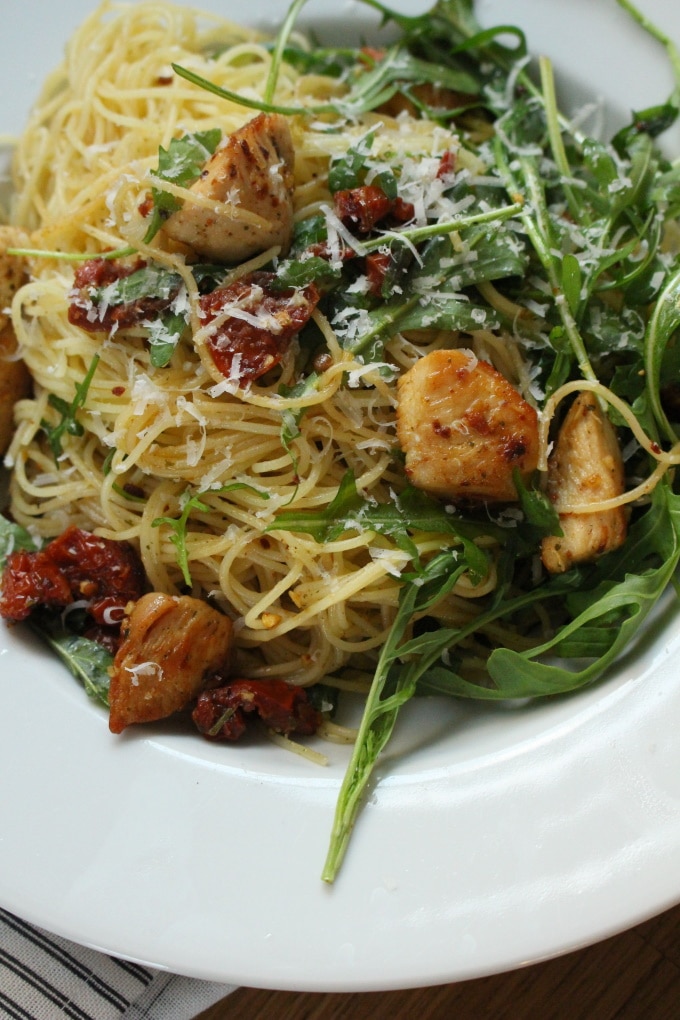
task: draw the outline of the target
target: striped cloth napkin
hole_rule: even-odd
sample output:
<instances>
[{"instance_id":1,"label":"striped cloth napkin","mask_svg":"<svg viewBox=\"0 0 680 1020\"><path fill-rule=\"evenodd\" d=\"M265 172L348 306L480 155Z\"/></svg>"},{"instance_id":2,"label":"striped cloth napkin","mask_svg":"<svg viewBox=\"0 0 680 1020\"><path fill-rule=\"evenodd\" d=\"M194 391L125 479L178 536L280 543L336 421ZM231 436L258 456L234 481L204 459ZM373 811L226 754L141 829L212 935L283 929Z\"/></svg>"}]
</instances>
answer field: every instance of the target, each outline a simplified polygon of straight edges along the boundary
<instances>
[{"instance_id":1,"label":"striped cloth napkin","mask_svg":"<svg viewBox=\"0 0 680 1020\"><path fill-rule=\"evenodd\" d=\"M112 957L48 933L0 909L0 1017L12 1020L127 1020L190 1020L234 990L235 986L183 977Z\"/></svg>"}]
</instances>

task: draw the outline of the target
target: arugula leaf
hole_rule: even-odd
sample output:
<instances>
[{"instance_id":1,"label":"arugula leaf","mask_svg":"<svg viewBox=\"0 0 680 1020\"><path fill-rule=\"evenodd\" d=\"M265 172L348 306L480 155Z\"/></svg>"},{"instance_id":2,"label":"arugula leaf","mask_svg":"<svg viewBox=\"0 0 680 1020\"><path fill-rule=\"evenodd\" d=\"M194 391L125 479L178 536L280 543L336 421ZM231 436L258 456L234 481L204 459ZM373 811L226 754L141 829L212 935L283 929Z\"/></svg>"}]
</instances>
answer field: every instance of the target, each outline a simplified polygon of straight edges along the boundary
<instances>
[{"instance_id":1,"label":"arugula leaf","mask_svg":"<svg viewBox=\"0 0 680 1020\"><path fill-rule=\"evenodd\" d=\"M431 654L419 678L420 689L424 692L483 700L498 700L536 698L575 691L599 678L626 647L631 648L643 632L643 624L672 580L680 562L680 496L675 496L665 480L654 489L651 507L633 526L627 542L622 548L602 558L588 574L596 583L584 586L585 575L577 570L557 576L529 593L498 605L478 618L477 627L497 618L511 619L514 613L534 601L559 598L573 616L549 640L527 651L519 652L506 648L495 648L490 655L486 666L493 686L483 686L464 679L441 664L435 665L436 655ZM436 654L451 646L465 633L442 629L432 643ZM421 647L421 665L426 662Z\"/></svg>"},{"instance_id":2,"label":"arugula leaf","mask_svg":"<svg viewBox=\"0 0 680 1020\"><path fill-rule=\"evenodd\" d=\"M170 361L180 339L187 325L188 313L175 313L169 312L150 324L149 329L148 341L150 348L150 360L152 365L159 368L166 367Z\"/></svg>"},{"instance_id":3,"label":"arugula leaf","mask_svg":"<svg viewBox=\"0 0 680 1020\"><path fill-rule=\"evenodd\" d=\"M611 142L619 153L625 153L641 134L645 134L652 138L657 137L669 129L675 122L678 116L678 108L670 102L641 110L633 113L631 123L619 131Z\"/></svg>"},{"instance_id":4,"label":"arugula leaf","mask_svg":"<svg viewBox=\"0 0 680 1020\"><path fill-rule=\"evenodd\" d=\"M670 277L659 298L650 318L645 339L645 361L647 397L658 426L673 444L678 438L666 414L661 402L659 389L661 380L661 369L664 354L670 341L680 326L680 268Z\"/></svg>"},{"instance_id":5,"label":"arugula leaf","mask_svg":"<svg viewBox=\"0 0 680 1020\"><path fill-rule=\"evenodd\" d=\"M177 518L166 516L155 518L151 523L152 527L168 526L171 530L170 540L176 548L176 559L187 587L191 587L192 582L188 563L187 534L188 522L192 511L210 512L211 507L204 501L204 497L214 494L222 494L241 489L246 489L264 499L269 499L268 494L245 483L234 482L212 489L206 490L192 494L188 487L180 498L181 515Z\"/></svg>"},{"instance_id":6,"label":"arugula leaf","mask_svg":"<svg viewBox=\"0 0 680 1020\"><path fill-rule=\"evenodd\" d=\"M568 253L563 256L562 263L562 290L570 308L572 315L577 316L582 298L582 280L581 267L579 261L573 253Z\"/></svg>"},{"instance_id":7,"label":"arugula leaf","mask_svg":"<svg viewBox=\"0 0 680 1020\"><path fill-rule=\"evenodd\" d=\"M83 636L67 631L60 622L59 616L42 613L34 613L29 621L32 629L42 637L65 664L74 677L80 681L89 696L105 707L109 707L110 668L113 662L113 656L104 646Z\"/></svg>"},{"instance_id":8,"label":"arugula leaf","mask_svg":"<svg viewBox=\"0 0 680 1020\"><path fill-rule=\"evenodd\" d=\"M365 59L357 62L345 76L349 87L346 94L328 102L306 106L276 104L273 100L277 73L286 52L287 38L294 16L305 1L294 0L273 52L272 61L263 99L242 95L208 80L187 68L177 64L172 65L174 71L181 77L207 91L248 108L287 115L315 116L332 113L345 117L355 117L374 109L387 101L398 92L408 93L408 83L428 82L452 92L473 95L481 95L481 79L471 66L464 68L449 51L446 59L426 60L413 55L406 46L396 45L387 49L382 59L368 66ZM436 109L437 116L452 117L457 111ZM364 0L370 5L381 9L380 5Z\"/></svg>"},{"instance_id":9,"label":"arugula leaf","mask_svg":"<svg viewBox=\"0 0 680 1020\"><path fill-rule=\"evenodd\" d=\"M101 356L96 353L82 382L76 384L74 399L69 403L62 398L54 394L48 395L48 402L60 415L60 421L55 425L50 424L46 419L42 419L40 424L42 429L45 433L57 467L59 466L59 459L63 453L63 446L62 441L65 434L80 436L85 432L82 425L77 419L76 414L85 404L90 385Z\"/></svg>"},{"instance_id":10,"label":"arugula leaf","mask_svg":"<svg viewBox=\"0 0 680 1020\"><path fill-rule=\"evenodd\" d=\"M321 243L327 240L327 226L326 217L319 213L298 221L294 226L293 240L291 246L291 253L297 255L304 253L306 249L315 244Z\"/></svg>"},{"instance_id":11,"label":"arugula leaf","mask_svg":"<svg viewBox=\"0 0 680 1020\"><path fill-rule=\"evenodd\" d=\"M371 177L371 183L381 188L388 198L396 200L398 192L397 178L394 172L385 166L384 160L375 161L371 159L371 152L376 135L376 129L371 129L342 155L331 160L328 175L328 185L332 195L344 190L357 188L364 183L369 171L375 171Z\"/></svg>"},{"instance_id":12,"label":"arugula leaf","mask_svg":"<svg viewBox=\"0 0 680 1020\"><path fill-rule=\"evenodd\" d=\"M291 458L295 472L297 473L297 460L290 445L300 436L299 424L308 408L303 406L297 409L287 409L282 412L282 422L280 436L282 445ZM285 398L294 398L303 397L314 392L317 387L319 379L318 373L313 372L293 386L280 385L279 390L279 395Z\"/></svg>"},{"instance_id":13,"label":"arugula leaf","mask_svg":"<svg viewBox=\"0 0 680 1020\"><path fill-rule=\"evenodd\" d=\"M271 282L271 288L275 291L283 291L293 288L303 288L313 282L322 284L340 280L342 271L327 259L320 256L306 254L298 259L286 259L278 264L275 276Z\"/></svg>"},{"instance_id":14,"label":"arugula leaf","mask_svg":"<svg viewBox=\"0 0 680 1020\"><path fill-rule=\"evenodd\" d=\"M381 653L368 696L351 758L338 796L328 852L321 879L329 883L333 882L341 865L359 811L361 799L377 760L392 734L399 710L416 692L416 673L408 670L394 671L393 667L404 654L403 638L415 614L423 613L448 593L469 566L459 549L444 551L431 560L421 572L405 578L406 582L401 591L397 613Z\"/></svg>"},{"instance_id":15,"label":"arugula leaf","mask_svg":"<svg viewBox=\"0 0 680 1020\"><path fill-rule=\"evenodd\" d=\"M197 263L190 266L191 271L198 287L199 293L204 294L213 290L222 284L226 274L225 266L219 264L207 263Z\"/></svg>"},{"instance_id":16,"label":"arugula leaf","mask_svg":"<svg viewBox=\"0 0 680 1020\"><path fill-rule=\"evenodd\" d=\"M420 251L418 261L401 282L399 292L390 300L370 310L360 306L353 309L347 302L332 321L342 347L364 362L384 360L384 343L398 331L428 329L474 331L481 328L492 329L501 326L501 316L488 306L479 304L460 290L472 284L496 279L500 276L522 276L526 267L525 255L499 233L498 225L518 211L522 206L516 205L493 208L453 222L430 224L421 228L407 229L389 234L389 242L393 244L426 242ZM479 257L460 262L455 255L448 235L455 229L465 238L468 227L475 232L469 248ZM386 237L364 243L366 251L385 245ZM496 244L485 234L489 224L496 226Z\"/></svg>"},{"instance_id":17,"label":"arugula leaf","mask_svg":"<svg viewBox=\"0 0 680 1020\"><path fill-rule=\"evenodd\" d=\"M342 190L353 189L360 185L364 176L367 163L377 131L373 129L363 136L341 156L333 159L330 165L328 175L328 187L332 194Z\"/></svg>"},{"instance_id":18,"label":"arugula leaf","mask_svg":"<svg viewBox=\"0 0 680 1020\"><path fill-rule=\"evenodd\" d=\"M487 554L475 544L474 538L491 531L487 523L478 526L449 514L440 503L414 487L408 487L390 503L380 503L363 497L358 492L354 473L349 469L343 477L334 498L325 509L314 511L289 511L281 513L267 526L266 531L284 530L309 534L320 544L335 541L348 531L372 531L390 538L418 564L420 555L410 533L433 533L453 536L463 547L471 575L478 579L486 575L488 568ZM504 537L500 528L495 532L500 539Z\"/></svg>"},{"instance_id":19,"label":"arugula leaf","mask_svg":"<svg viewBox=\"0 0 680 1020\"><path fill-rule=\"evenodd\" d=\"M128 275L119 278L102 288L94 289L90 296L94 305L118 306L150 300L168 303L168 309L154 319L141 323L149 329L148 340L151 350L150 359L154 367L166 367L189 321L190 314L188 308L180 312L173 311L172 302L182 292L183 281L180 275L157 263L150 262ZM192 268L198 285L211 287L225 270L209 265L199 265Z\"/></svg>"},{"instance_id":20,"label":"arugula leaf","mask_svg":"<svg viewBox=\"0 0 680 1020\"><path fill-rule=\"evenodd\" d=\"M303 74L317 74L335 78L339 77L357 64L358 52L355 48L332 48L316 46L312 49L304 49L289 42L283 50L283 60Z\"/></svg>"},{"instance_id":21,"label":"arugula leaf","mask_svg":"<svg viewBox=\"0 0 680 1020\"><path fill-rule=\"evenodd\" d=\"M352 78L349 93L334 103L335 107L341 114L355 116L376 108L387 101L398 92L408 93L408 83L429 83L452 92L478 96L482 90L479 77L470 70L459 67L447 66L416 57L402 45L396 45L387 49L382 59L366 70L359 70ZM437 116L454 116L455 110L438 110Z\"/></svg>"},{"instance_id":22,"label":"arugula leaf","mask_svg":"<svg viewBox=\"0 0 680 1020\"><path fill-rule=\"evenodd\" d=\"M95 305L102 303L111 306L130 304L149 298L169 300L176 295L183 283L180 275L167 269L158 263L150 262L126 276L121 277L102 288L94 289L90 296Z\"/></svg>"},{"instance_id":23,"label":"arugula leaf","mask_svg":"<svg viewBox=\"0 0 680 1020\"><path fill-rule=\"evenodd\" d=\"M4 515L0 513L0 571L3 569L8 555L17 550L23 550L31 552L36 551L39 547L29 532L23 527L7 519Z\"/></svg>"},{"instance_id":24,"label":"arugula leaf","mask_svg":"<svg viewBox=\"0 0 680 1020\"><path fill-rule=\"evenodd\" d=\"M167 149L159 146L158 167L153 175L157 180L187 187L199 177L205 163L216 149L222 136L220 127L187 134L180 138L173 138ZM181 207L181 201L173 195L161 188L153 187L152 191L153 209L151 219L143 242L147 244L153 239L167 217Z\"/></svg>"},{"instance_id":25,"label":"arugula leaf","mask_svg":"<svg viewBox=\"0 0 680 1020\"><path fill-rule=\"evenodd\" d=\"M101 645L81 635L67 631L62 622L61 614L47 611L37 611L32 614L29 623L66 665L75 678L80 680L91 698L108 708L109 668L113 661L111 654ZM0 513L0 572L4 569L9 554L21 549L31 553L36 552L41 548L27 529L11 522Z\"/></svg>"},{"instance_id":26,"label":"arugula leaf","mask_svg":"<svg viewBox=\"0 0 680 1020\"><path fill-rule=\"evenodd\" d=\"M435 236L427 242L420 255L420 262L413 267L402 284L404 295L398 295L373 309L348 310L343 319L333 322L344 349L368 361L383 361L383 343L398 331L428 329L472 331L482 328L492 329L500 327L501 317L487 305L479 304L462 292L469 285L507 275L521 275L526 264L521 254L497 241L494 249L490 241L481 243L479 257L464 263L455 259L449 237Z\"/></svg>"},{"instance_id":27,"label":"arugula leaf","mask_svg":"<svg viewBox=\"0 0 680 1020\"><path fill-rule=\"evenodd\" d=\"M357 512L364 502L357 490L354 474L347 470L331 503L324 509L316 511L290 511L281 513L265 528L266 532L278 530L284 530L309 534L319 543L333 542L349 529L346 522L353 513Z\"/></svg>"},{"instance_id":28,"label":"arugula leaf","mask_svg":"<svg viewBox=\"0 0 680 1020\"><path fill-rule=\"evenodd\" d=\"M597 589L597 599L569 624L562 628L557 637L524 654L503 648L495 649L488 661L489 674L496 685L496 698L513 698L536 697L571 692L597 678L640 633L640 628L670 581L677 565L677 556L673 561L643 575L630 575L608 589ZM595 657L588 665L578 670L532 660L549 652L574 659Z\"/></svg>"},{"instance_id":29,"label":"arugula leaf","mask_svg":"<svg viewBox=\"0 0 680 1020\"><path fill-rule=\"evenodd\" d=\"M431 292L427 301L423 300L410 309L405 309L395 322L390 322L390 334L395 331L394 326L400 331L427 329L439 329L449 331L473 332L480 329L492 330L499 328L501 321L500 316L486 306L465 299L451 298Z\"/></svg>"},{"instance_id":30,"label":"arugula leaf","mask_svg":"<svg viewBox=\"0 0 680 1020\"><path fill-rule=\"evenodd\" d=\"M549 535L563 535L560 525L559 514L544 492L526 487L519 471L516 468L513 472L513 479L518 495L519 503L527 523L533 530L537 538L536 545L541 537Z\"/></svg>"},{"instance_id":31,"label":"arugula leaf","mask_svg":"<svg viewBox=\"0 0 680 1020\"><path fill-rule=\"evenodd\" d=\"M32 629L45 640L65 663L72 674L79 679L91 697L108 707L109 669L113 659L110 653L101 645L77 634L67 631L62 621L62 614L44 610L36 610L28 621ZM41 548L25 528L9 521L0 513L0 572L4 569L7 558L12 552L19 550L34 552Z\"/></svg>"}]
</instances>

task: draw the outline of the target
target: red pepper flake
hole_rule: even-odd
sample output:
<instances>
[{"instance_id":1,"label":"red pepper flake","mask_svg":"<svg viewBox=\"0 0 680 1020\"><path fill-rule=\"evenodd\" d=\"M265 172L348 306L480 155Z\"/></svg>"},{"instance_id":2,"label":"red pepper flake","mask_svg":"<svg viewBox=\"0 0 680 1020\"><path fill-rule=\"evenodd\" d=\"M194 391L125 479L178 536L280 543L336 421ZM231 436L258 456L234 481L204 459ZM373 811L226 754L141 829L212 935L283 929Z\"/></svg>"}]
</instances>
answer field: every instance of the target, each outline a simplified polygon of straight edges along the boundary
<instances>
[{"instance_id":1,"label":"red pepper flake","mask_svg":"<svg viewBox=\"0 0 680 1020\"><path fill-rule=\"evenodd\" d=\"M457 159L455 154L451 150L447 150L441 155L440 164L436 176L440 179L455 173Z\"/></svg>"},{"instance_id":2,"label":"red pepper flake","mask_svg":"<svg viewBox=\"0 0 680 1020\"><path fill-rule=\"evenodd\" d=\"M139 203L138 208L140 215L144 218L148 217L152 213L154 206L154 202L151 193L148 193L142 202Z\"/></svg>"}]
</instances>

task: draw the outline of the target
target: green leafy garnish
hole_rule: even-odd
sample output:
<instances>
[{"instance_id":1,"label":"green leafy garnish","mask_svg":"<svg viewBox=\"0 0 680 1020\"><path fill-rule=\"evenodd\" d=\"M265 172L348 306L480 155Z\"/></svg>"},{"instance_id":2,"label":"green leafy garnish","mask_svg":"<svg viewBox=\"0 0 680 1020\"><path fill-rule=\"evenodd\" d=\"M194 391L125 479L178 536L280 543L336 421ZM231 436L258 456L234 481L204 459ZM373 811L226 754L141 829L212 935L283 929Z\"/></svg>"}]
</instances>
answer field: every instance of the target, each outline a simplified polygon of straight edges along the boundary
<instances>
[{"instance_id":1,"label":"green leafy garnish","mask_svg":"<svg viewBox=\"0 0 680 1020\"><path fill-rule=\"evenodd\" d=\"M283 410L276 426L297 482L290 502L264 530L306 534L323 546L358 533L367 536L368 554L395 553L390 566L399 594L395 617L377 663L354 751L340 794L323 879L335 880L365 791L403 705L418 693L490 701L525 699L571 693L603 676L619 655L636 646L659 598L676 582L680 553L680 497L674 493L680 411L680 280L676 241L667 228L680 218L680 163L667 159L655 140L677 120L680 109L680 50L627 0L617 2L664 48L676 81L667 100L634 113L629 124L609 141L591 138L559 108L552 64L541 57L535 77L523 32L514 25L480 26L473 0L441 0L421 15L400 14L377 0L362 0L392 27L383 49L313 47L308 51L296 42L295 23L307 0L294 0L274 41L263 93L237 94L177 65L174 70L188 82L246 108L299 116L336 152L321 183L331 195L373 183L402 206L355 231L338 198L297 222L286 256L260 268L267 296L297 289L313 289L316 315L298 335L295 369L308 374L279 394L300 404ZM295 508L305 405L320 380L308 367L316 350L330 344L326 323L349 360L376 370L347 373L347 384L378 388L432 347L464 346L502 366L541 415L542 403L566 382L599 391L625 446L627 484L667 471L646 498L631 505L628 538L620 548L554 576L541 568L539 551L544 536L562 534L560 518L538 479L514 476L517 497L511 506L445 504L408 484L397 449L385 475L364 493L356 485L363 452L337 447L333 478L341 478L325 506L309 510ZM96 306L144 302L151 364L166 367L189 323L179 276L151 263L91 295ZM216 129L174 140L159 153L147 243L182 202L162 185L191 186L222 137ZM377 122L399 95L440 130L453 122L466 150L424 155L386 151ZM191 587L191 543L217 509L215 495L244 487L266 500L267 494L237 481L217 489L183 492L176 516L157 517L152 526L168 528L184 583ZM104 656L48 619L42 630L87 687L105 703ZM277 102L277 88L285 61L301 71L334 77L324 102ZM56 461L63 452L63 436L83 434L79 419L95 364L70 403L50 396L49 404L61 417L56 425L41 422ZM344 149L332 138L370 111L371 127ZM192 268L201 295L221 285L223 267ZM31 538L9 526L0 535L0 556ZM458 582L479 588L458 615Z\"/></svg>"},{"instance_id":2,"label":"green leafy garnish","mask_svg":"<svg viewBox=\"0 0 680 1020\"><path fill-rule=\"evenodd\" d=\"M341 269L335 266L327 259L320 256L306 255L298 259L289 259L281 261L277 268L276 275L272 282L272 289L276 291L284 291L293 288L303 288L312 283L323 284L341 281Z\"/></svg>"},{"instance_id":3,"label":"green leafy garnish","mask_svg":"<svg viewBox=\"0 0 680 1020\"><path fill-rule=\"evenodd\" d=\"M559 522L559 514L544 492L537 489L529 488L525 485L519 471L515 470L512 475L518 495L518 501L528 525L535 533L538 538L548 535L561 535L562 531Z\"/></svg>"},{"instance_id":4,"label":"green leafy garnish","mask_svg":"<svg viewBox=\"0 0 680 1020\"><path fill-rule=\"evenodd\" d=\"M262 499L269 499L268 493L242 482L233 482L216 488L193 493L188 487L180 499L181 513L177 518L166 516L155 518L152 522L152 527L160 527L165 525L171 529L170 540L176 548L177 563L182 573L183 579L187 587L191 587L192 582L189 567L189 553L187 545L188 523L192 512L209 513L212 509L205 501L205 497L212 495L219 495L245 488Z\"/></svg>"},{"instance_id":5,"label":"green leafy garnish","mask_svg":"<svg viewBox=\"0 0 680 1020\"><path fill-rule=\"evenodd\" d=\"M8 520L4 515L0 513L0 572L4 568L8 555L15 551L22 550L30 552L36 551L39 546L29 532L22 526Z\"/></svg>"},{"instance_id":6,"label":"green leafy garnish","mask_svg":"<svg viewBox=\"0 0 680 1020\"><path fill-rule=\"evenodd\" d=\"M113 660L111 654L100 644L68 630L62 613L43 609L32 614L29 620L31 628L58 654L69 670L83 685L88 694L108 708L109 668ZM34 552L41 548L25 528L9 521L0 513L0 572L4 569L8 555L19 550Z\"/></svg>"},{"instance_id":7,"label":"green leafy garnish","mask_svg":"<svg viewBox=\"0 0 680 1020\"><path fill-rule=\"evenodd\" d=\"M250 95L246 96L212 82L187 68L175 63L172 68L180 77L217 96L251 109L288 115L317 116L331 113L350 118L357 117L385 103L399 92L409 95L409 84L425 81L463 94L474 94L479 92L479 81L469 72L432 63L416 58L402 48L394 47L389 50L383 60L366 69L365 63L352 77L350 89L346 95L333 101L305 106L274 103L271 90L262 100ZM436 110L441 118L452 117L458 110Z\"/></svg>"},{"instance_id":8,"label":"green leafy garnish","mask_svg":"<svg viewBox=\"0 0 680 1020\"><path fill-rule=\"evenodd\" d=\"M417 563L420 557L412 537L414 533L431 533L451 536L464 547L466 559L471 575L478 580L485 575L488 567L488 559L485 553L475 545L473 538L488 531L448 513L442 504L421 491L410 487L406 489L389 503L378 503L362 496L358 491L353 471L347 471L342 480L334 497L325 509L314 511L289 511L281 513L267 526L266 531L284 530L309 534L319 543L334 542L348 531L373 532L390 538Z\"/></svg>"},{"instance_id":9,"label":"green leafy garnish","mask_svg":"<svg viewBox=\"0 0 680 1020\"><path fill-rule=\"evenodd\" d=\"M280 433L281 444L291 458L294 471L297 477L297 459L291 445L300 435L299 423L307 410L306 406L295 409L286 408L282 412L282 421ZM303 397L315 391L319 380L318 374L314 372L291 387L279 386L279 395L285 398L296 398Z\"/></svg>"},{"instance_id":10,"label":"green leafy garnish","mask_svg":"<svg viewBox=\"0 0 680 1020\"><path fill-rule=\"evenodd\" d=\"M214 128L184 135L180 138L173 138L166 149L159 147L158 166L153 175L155 179L187 188L199 177L205 163L214 152L222 136L221 128ZM150 243L169 215L181 207L182 203L176 196L159 187L152 187L153 210L144 240L146 244Z\"/></svg>"},{"instance_id":11,"label":"green leafy garnish","mask_svg":"<svg viewBox=\"0 0 680 1020\"><path fill-rule=\"evenodd\" d=\"M167 269L158 263L151 262L128 274L120 277L101 288L94 288L88 293L93 305L119 306L141 301L150 298L168 301L176 296L182 284L182 279L180 275Z\"/></svg>"},{"instance_id":12,"label":"green leafy garnish","mask_svg":"<svg viewBox=\"0 0 680 1020\"><path fill-rule=\"evenodd\" d=\"M356 188L363 182L376 133L375 128L365 134L359 141L349 148L343 155L332 160L330 164L328 176L328 185L332 195L341 190Z\"/></svg>"},{"instance_id":13,"label":"green leafy garnish","mask_svg":"<svg viewBox=\"0 0 680 1020\"><path fill-rule=\"evenodd\" d=\"M155 367L164 367L168 364L187 325L188 314L170 312L151 323L149 330L148 341L150 349L150 362Z\"/></svg>"},{"instance_id":14,"label":"green leafy garnish","mask_svg":"<svg viewBox=\"0 0 680 1020\"><path fill-rule=\"evenodd\" d=\"M63 445L62 441L65 434L80 436L84 434L84 428L77 418L77 413L85 404L90 385L100 359L97 353L93 358L88 370L82 381L76 385L75 395L70 403L55 394L49 394L47 403L59 413L60 419L57 424L53 425L45 419L41 419L41 428L45 433L56 464L59 466L59 460L63 453Z\"/></svg>"},{"instance_id":15,"label":"green leafy garnish","mask_svg":"<svg viewBox=\"0 0 680 1020\"><path fill-rule=\"evenodd\" d=\"M113 656L103 645L81 635L69 632L62 623L59 616L42 613L36 613L29 620L32 627L49 645L65 664L74 677L80 681L88 695L104 707L109 708L110 668L113 662Z\"/></svg>"},{"instance_id":16,"label":"green leafy garnish","mask_svg":"<svg viewBox=\"0 0 680 1020\"><path fill-rule=\"evenodd\" d=\"M425 612L451 590L458 579L470 567L460 549L440 553L420 572L405 579L396 616L382 650L367 699L352 755L338 796L327 858L322 873L323 881L333 882L341 865L361 803L361 799L379 756L392 734L399 710L416 692L418 669L416 662L395 673L394 667L406 653L403 644L403 639L415 614Z\"/></svg>"}]
</instances>

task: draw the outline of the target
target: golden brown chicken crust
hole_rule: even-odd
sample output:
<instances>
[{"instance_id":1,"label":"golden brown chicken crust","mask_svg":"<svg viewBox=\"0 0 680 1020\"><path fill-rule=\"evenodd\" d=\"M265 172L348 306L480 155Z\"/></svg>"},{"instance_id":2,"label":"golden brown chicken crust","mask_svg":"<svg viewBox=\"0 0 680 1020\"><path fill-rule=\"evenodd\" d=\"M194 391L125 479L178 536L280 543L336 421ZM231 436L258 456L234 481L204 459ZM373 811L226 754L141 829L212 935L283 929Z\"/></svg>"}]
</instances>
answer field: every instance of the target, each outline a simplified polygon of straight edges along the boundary
<instances>
[{"instance_id":1,"label":"golden brown chicken crust","mask_svg":"<svg viewBox=\"0 0 680 1020\"><path fill-rule=\"evenodd\" d=\"M129 725L159 720L178 712L194 700L214 673L227 668L232 642L232 625L229 619L202 601L187 596L175 597L159 593L148 593L136 602L124 626L124 639L115 657L111 672L109 729L118 734Z\"/></svg>"},{"instance_id":2,"label":"golden brown chicken crust","mask_svg":"<svg viewBox=\"0 0 680 1020\"><path fill-rule=\"evenodd\" d=\"M593 393L583 391L573 402L560 429L548 466L548 496L556 506L590 504L621 496L625 487L623 461L615 430ZM581 562L588 562L622 545L627 534L627 517L625 506L591 513L559 513L563 536L548 536L542 541L541 553L543 564L550 573L560 573Z\"/></svg>"},{"instance_id":3,"label":"golden brown chicken crust","mask_svg":"<svg viewBox=\"0 0 680 1020\"><path fill-rule=\"evenodd\" d=\"M17 344L13 330L9 327L0 332L0 456L4 455L10 443L14 429L14 406L17 401L30 395L32 388L32 381L27 368L23 361L16 359Z\"/></svg>"},{"instance_id":4,"label":"golden brown chicken crust","mask_svg":"<svg viewBox=\"0 0 680 1020\"><path fill-rule=\"evenodd\" d=\"M440 497L473 502L515 500L518 496L512 473L517 469L525 480L537 467L539 442L536 412L513 386L490 364L478 360L470 350L436 350L420 359L398 382L397 435L405 457L406 474L414 486Z\"/></svg>"},{"instance_id":5,"label":"golden brown chicken crust","mask_svg":"<svg viewBox=\"0 0 680 1020\"><path fill-rule=\"evenodd\" d=\"M293 229L294 148L287 119L281 115L262 113L233 133L208 161L200 177L189 189L189 195L182 208L169 217L163 231L167 236L190 247L198 256L226 263L240 262L273 246L279 246L285 254L290 245ZM256 223L238 217L239 209L254 213L262 219ZM191 202L191 194L215 203L211 208ZM232 203L233 209L220 205L226 202Z\"/></svg>"},{"instance_id":6,"label":"golden brown chicken crust","mask_svg":"<svg viewBox=\"0 0 680 1020\"><path fill-rule=\"evenodd\" d=\"M16 292L28 279L28 266L25 258L8 254L7 248L26 247L27 241L25 235L16 228L0 224L0 456L4 455L11 440L14 427L14 405L18 400L30 395L32 386L30 374L23 361L16 358L17 346L16 338L11 325L10 306Z\"/></svg>"}]
</instances>

